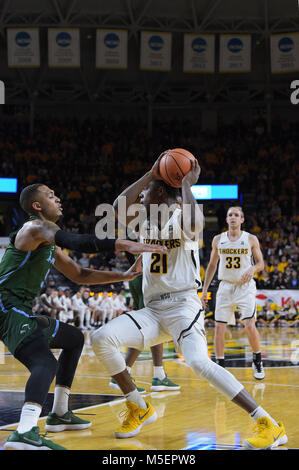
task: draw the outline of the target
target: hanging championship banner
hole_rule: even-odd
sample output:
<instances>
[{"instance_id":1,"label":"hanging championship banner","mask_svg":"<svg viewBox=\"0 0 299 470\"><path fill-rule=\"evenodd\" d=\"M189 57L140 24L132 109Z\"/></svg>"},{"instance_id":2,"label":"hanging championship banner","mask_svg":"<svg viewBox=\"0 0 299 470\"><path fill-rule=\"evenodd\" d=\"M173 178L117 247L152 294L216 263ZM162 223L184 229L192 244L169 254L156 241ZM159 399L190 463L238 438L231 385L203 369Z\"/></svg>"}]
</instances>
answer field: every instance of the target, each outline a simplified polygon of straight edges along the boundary
<instances>
[{"instance_id":1,"label":"hanging championship banner","mask_svg":"<svg viewBox=\"0 0 299 470\"><path fill-rule=\"evenodd\" d=\"M287 73L299 71L299 33L286 33L284 34L275 34L271 35L270 39L271 49L271 73Z\"/></svg>"},{"instance_id":2,"label":"hanging championship banner","mask_svg":"<svg viewBox=\"0 0 299 470\"><path fill-rule=\"evenodd\" d=\"M140 66L140 69L145 70L167 71L171 71L171 51L172 37L171 33L164 33L156 32L142 31L141 34Z\"/></svg>"},{"instance_id":3,"label":"hanging championship banner","mask_svg":"<svg viewBox=\"0 0 299 470\"><path fill-rule=\"evenodd\" d=\"M73 68L80 67L80 32L78 28L59 29L55 28L48 28L48 63L49 67L68 67Z\"/></svg>"},{"instance_id":4,"label":"hanging championship banner","mask_svg":"<svg viewBox=\"0 0 299 470\"><path fill-rule=\"evenodd\" d=\"M215 35L202 35L185 33L184 37L184 63L183 68L184 72L203 73L213 73L215 70Z\"/></svg>"},{"instance_id":5,"label":"hanging championship banner","mask_svg":"<svg viewBox=\"0 0 299 470\"><path fill-rule=\"evenodd\" d=\"M230 73L237 72L242 73L251 71L251 35L228 35L224 34L220 36L220 48L219 67L219 71L225 73Z\"/></svg>"},{"instance_id":6,"label":"hanging championship banner","mask_svg":"<svg viewBox=\"0 0 299 470\"><path fill-rule=\"evenodd\" d=\"M20 29L12 28L7 28L7 39L8 61L8 67L28 67L28 68L40 66L40 57L39 34L39 28L31 28L33 29L25 28Z\"/></svg>"},{"instance_id":7,"label":"hanging championship banner","mask_svg":"<svg viewBox=\"0 0 299 470\"><path fill-rule=\"evenodd\" d=\"M96 40L96 68L117 69L127 69L127 60L128 38L128 30L97 29Z\"/></svg>"}]
</instances>

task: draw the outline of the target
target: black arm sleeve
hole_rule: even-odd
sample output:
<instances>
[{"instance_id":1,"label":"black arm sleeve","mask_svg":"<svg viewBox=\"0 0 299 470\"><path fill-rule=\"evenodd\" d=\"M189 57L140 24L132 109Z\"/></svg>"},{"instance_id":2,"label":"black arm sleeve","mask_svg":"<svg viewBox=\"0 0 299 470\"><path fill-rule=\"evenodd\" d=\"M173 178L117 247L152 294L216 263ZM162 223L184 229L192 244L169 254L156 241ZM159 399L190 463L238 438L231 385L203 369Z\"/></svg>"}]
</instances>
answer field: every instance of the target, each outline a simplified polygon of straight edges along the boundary
<instances>
[{"instance_id":1,"label":"black arm sleeve","mask_svg":"<svg viewBox=\"0 0 299 470\"><path fill-rule=\"evenodd\" d=\"M65 248L83 253L94 253L104 251L115 251L115 244L116 240L108 239L102 240L98 239L95 235L87 234L76 234L68 232L62 230L58 230L55 235L55 242L60 248Z\"/></svg>"}]
</instances>

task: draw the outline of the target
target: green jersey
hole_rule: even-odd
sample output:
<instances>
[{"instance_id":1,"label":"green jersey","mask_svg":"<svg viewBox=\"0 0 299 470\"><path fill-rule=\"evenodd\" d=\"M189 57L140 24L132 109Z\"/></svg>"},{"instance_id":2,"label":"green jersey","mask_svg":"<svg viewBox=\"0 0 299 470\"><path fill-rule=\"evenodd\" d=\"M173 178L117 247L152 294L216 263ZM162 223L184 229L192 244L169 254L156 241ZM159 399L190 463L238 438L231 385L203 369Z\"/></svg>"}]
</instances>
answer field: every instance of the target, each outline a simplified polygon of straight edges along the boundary
<instances>
[{"instance_id":1,"label":"green jersey","mask_svg":"<svg viewBox=\"0 0 299 470\"><path fill-rule=\"evenodd\" d=\"M10 242L4 254L0 264L0 294L11 295L20 300L20 304L31 309L33 300L39 293L55 261L56 251L56 246L52 244L41 246L32 251L21 251L14 246L14 241L18 231L10 234ZM29 220L39 219L31 216Z\"/></svg>"}]
</instances>

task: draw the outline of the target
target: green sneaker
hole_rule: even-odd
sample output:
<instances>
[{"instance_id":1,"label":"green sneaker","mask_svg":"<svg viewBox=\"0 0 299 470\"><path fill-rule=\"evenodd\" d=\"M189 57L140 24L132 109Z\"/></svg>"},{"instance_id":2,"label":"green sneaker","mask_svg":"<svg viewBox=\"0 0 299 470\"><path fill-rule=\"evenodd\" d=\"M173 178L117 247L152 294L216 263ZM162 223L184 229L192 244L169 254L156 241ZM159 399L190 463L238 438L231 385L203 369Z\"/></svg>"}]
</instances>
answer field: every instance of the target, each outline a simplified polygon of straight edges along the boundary
<instances>
[{"instance_id":1,"label":"green sneaker","mask_svg":"<svg viewBox=\"0 0 299 470\"><path fill-rule=\"evenodd\" d=\"M44 439L39 433L39 427L35 426L31 430L24 433L20 433L16 430L9 436L5 444L4 443L4 448L8 450L68 450L63 447L47 439Z\"/></svg>"},{"instance_id":2,"label":"green sneaker","mask_svg":"<svg viewBox=\"0 0 299 470\"><path fill-rule=\"evenodd\" d=\"M163 380L161 380L157 378L154 377L152 380L151 390L154 391L160 391L169 390L167 391L174 390L180 390L181 387L178 385L174 383L166 376Z\"/></svg>"},{"instance_id":3,"label":"green sneaker","mask_svg":"<svg viewBox=\"0 0 299 470\"><path fill-rule=\"evenodd\" d=\"M51 411L47 417L45 429L46 431L57 432L72 430L81 430L89 428L91 425L91 421L84 420L73 414L71 410L70 410L61 417Z\"/></svg>"},{"instance_id":4,"label":"green sneaker","mask_svg":"<svg viewBox=\"0 0 299 470\"><path fill-rule=\"evenodd\" d=\"M118 385L114 379L112 377L109 384L109 386L115 389L116 390L121 391L120 387ZM136 387L138 392L142 394L142 393L146 393L146 389L137 386L134 379L132 378L133 381Z\"/></svg>"}]
</instances>

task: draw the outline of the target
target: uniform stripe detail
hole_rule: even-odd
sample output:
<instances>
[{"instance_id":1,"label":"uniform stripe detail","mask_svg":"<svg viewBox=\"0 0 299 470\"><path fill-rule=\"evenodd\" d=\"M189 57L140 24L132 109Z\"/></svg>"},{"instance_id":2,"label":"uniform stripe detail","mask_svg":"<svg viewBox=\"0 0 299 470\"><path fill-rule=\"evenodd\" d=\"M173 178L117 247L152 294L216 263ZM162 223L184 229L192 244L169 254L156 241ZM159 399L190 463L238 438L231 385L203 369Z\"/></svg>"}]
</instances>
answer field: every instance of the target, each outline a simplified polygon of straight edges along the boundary
<instances>
[{"instance_id":1,"label":"uniform stripe detail","mask_svg":"<svg viewBox=\"0 0 299 470\"><path fill-rule=\"evenodd\" d=\"M191 250L191 255L192 261L196 269L197 269L197 266L194 253L194 250Z\"/></svg>"},{"instance_id":2,"label":"uniform stripe detail","mask_svg":"<svg viewBox=\"0 0 299 470\"><path fill-rule=\"evenodd\" d=\"M12 307L12 310L16 311L16 312L21 314L29 318L30 316L30 315L23 311L15 307Z\"/></svg>"},{"instance_id":3,"label":"uniform stripe detail","mask_svg":"<svg viewBox=\"0 0 299 470\"><path fill-rule=\"evenodd\" d=\"M124 314L127 315L135 324L140 331L142 329L140 325L138 323L130 314L126 313Z\"/></svg>"},{"instance_id":4,"label":"uniform stripe detail","mask_svg":"<svg viewBox=\"0 0 299 470\"><path fill-rule=\"evenodd\" d=\"M24 265L28 260L31 254L31 250L30 252L29 250L24 259L20 264L15 270L11 271L4 276L0 281L0 284L7 280L11 275L24 266Z\"/></svg>"},{"instance_id":5,"label":"uniform stripe detail","mask_svg":"<svg viewBox=\"0 0 299 470\"><path fill-rule=\"evenodd\" d=\"M0 307L4 313L7 313L8 312L5 308L2 302L1 295L0 296Z\"/></svg>"},{"instance_id":6,"label":"uniform stripe detail","mask_svg":"<svg viewBox=\"0 0 299 470\"><path fill-rule=\"evenodd\" d=\"M56 334L58 330L59 326L59 322L56 318L56 324L55 329L52 335L53 338Z\"/></svg>"},{"instance_id":7,"label":"uniform stripe detail","mask_svg":"<svg viewBox=\"0 0 299 470\"><path fill-rule=\"evenodd\" d=\"M180 335L177 341L178 342L179 342L183 334L190 330L195 323L198 319L202 311L204 311L204 309L200 309L198 313L197 314L194 319L189 326L189 327L181 331Z\"/></svg>"}]
</instances>

